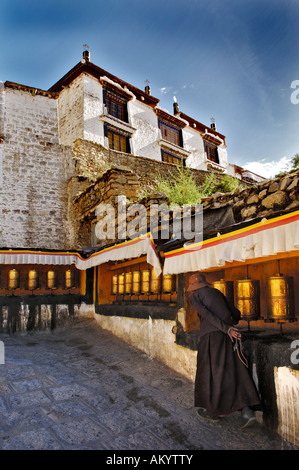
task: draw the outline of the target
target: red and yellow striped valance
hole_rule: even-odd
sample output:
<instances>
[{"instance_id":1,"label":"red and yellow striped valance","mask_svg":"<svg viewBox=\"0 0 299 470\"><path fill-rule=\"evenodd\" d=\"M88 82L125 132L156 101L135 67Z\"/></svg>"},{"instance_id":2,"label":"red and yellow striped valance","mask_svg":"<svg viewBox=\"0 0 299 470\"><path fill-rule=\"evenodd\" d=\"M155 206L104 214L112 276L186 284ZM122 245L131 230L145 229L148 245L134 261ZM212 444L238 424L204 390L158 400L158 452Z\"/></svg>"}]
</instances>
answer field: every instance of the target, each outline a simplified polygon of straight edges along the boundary
<instances>
[{"instance_id":1,"label":"red and yellow striped valance","mask_svg":"<svg viewBox=\"0 0 299 470\"><path fill-rule=\"evenodd\" d=\"M161 268L158 256L157 256L153 239L150 233L138 237L100 250L85 258L78 252L55 251L23 250L12 249L0 250L0 264L8 264L12 265L23 264L63 265L69 265L74 264L78 269L83 270L111 261L122 260L124 259L137 258L145 254L147 255L147 262L154 267L156 275L161 274Z\"/></svg>"},{"instance_id":2,"label":"red and yellow striped valance","mask_svg":"<svg viewBox=\"0 0 299 470\"><path fill-rule=\"evenodd\" d=\"M245 261L248 259L257 258L295 250L299 248L299 211L295 211L272 218L268 219L264 218L258 221L253 220L248 223L233 227L224 233L219 233L211 238L203 239L203 242L192 243L188 243L181 247L165 253L164 274L177 274L181 272L187 272L203 270L224 265L226 262L241 261Z\"/></svg>"}]
</instances>

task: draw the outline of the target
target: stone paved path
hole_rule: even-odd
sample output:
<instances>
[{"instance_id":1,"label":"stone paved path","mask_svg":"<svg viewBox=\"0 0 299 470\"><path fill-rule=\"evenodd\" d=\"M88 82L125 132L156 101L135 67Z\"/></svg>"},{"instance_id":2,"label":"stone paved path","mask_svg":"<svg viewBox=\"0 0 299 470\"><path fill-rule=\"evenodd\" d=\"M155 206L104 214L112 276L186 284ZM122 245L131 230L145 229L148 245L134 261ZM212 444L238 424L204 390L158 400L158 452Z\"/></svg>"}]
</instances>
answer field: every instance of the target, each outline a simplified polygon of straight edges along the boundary
<instances>
[{"instance_id":1,"label":"stone paved path","mask_svg":"<svg viewBox=\"0 0 299 470\"><path fill-rule=\"evenodd\" d=\"M101 450L173 450L259 450L291 449L290 445L277 436L271 436L258 422L251 428L241 431L242 420L239 412L217 423L202 423L196 415L193 406L193 384L161 363L131 347L98 326L93 319L79 319L67 330L56 330L52 332L39 332L30 334L0 335L5 347L5 364L0 365L0 450L78 450L82 449Z\"/></svg>"}]
</instances>

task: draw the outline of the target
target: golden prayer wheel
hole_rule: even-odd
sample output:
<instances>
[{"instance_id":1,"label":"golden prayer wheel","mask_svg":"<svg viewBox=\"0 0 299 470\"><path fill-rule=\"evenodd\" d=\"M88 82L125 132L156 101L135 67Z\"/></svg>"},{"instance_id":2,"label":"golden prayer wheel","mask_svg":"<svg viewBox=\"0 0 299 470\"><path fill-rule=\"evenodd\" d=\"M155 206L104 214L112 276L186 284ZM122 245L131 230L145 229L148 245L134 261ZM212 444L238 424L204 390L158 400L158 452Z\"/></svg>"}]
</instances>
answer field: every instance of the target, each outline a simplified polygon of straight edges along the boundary
<instances>
[{"instance_id":1,"label":"golden prayer wheel","mask_svg":"<svg viewBox=\"0 0 299 470\"><path fill-rule=\"evenodd\" d=\"M132 290L132 274L131 272L127 272L126 274L125 272L125 293L127 294L131 294Z\"/></svg>"},{"instance_id":2,"label":"golden prayer wheel","mask_svg":"<svg viewBox=\"0 0 299 470\"><path fill-rule=\"evenodd\" d=\"M175 290L174 287L174 276L172 275L163 275L163 282L162 284L163 288L163 292L168 293L172 292Z\"/></svg>"},{"instance_id":3,"label":"golden prayer wheel","mask_svg":"<svg viewBox=\"0 0 299 470\"><path fill-rule=\"evenodd\" d=\"M115 275L113 275L112 280L112 294L116 295L118 291L118 278L117 274Z\"/></svg>"},{"instance_id":4,"label":"golden prayer wheel","mask_svg":"<svg viewBox=\"0 0 299 470\"><path fill-rule=\"evenodd\" d=\"M218 281L213 282L213 287L221 291L224 296L231 302L232 302L233 304L234 300L233 281L226 281L223 279L221 279Z\"/></svg>"},{"instance_id":5,"label":"golden prayer wheel","mask_svg":"<svg viewBox=\"0 0 299 470\"><path fill-rule=\"evenodd\" d=\"M19 287L19 272L15 269L13 269L9 271L9 287L10 289L14 289Z\"/></svg>"},{"instance_id":6,"label":"golden prayer wheel","mask_svg":"<svg viewBox=\"0 0 299 470\"><path fill-rule=\"evenodd\" d=\"M38 283L38 274L36 270L34 269L33 269L29 271L28 276L28 289L33 290L37 287Z\"/></svg>"},{"instance_id":7,"label":"golden prayer wheel","mask_svg":"<svg viewBox=\"0 0 299 470\"><path fill-rule=\"evenodd\" d=\"M70 289L71 288L73 287L73 274L71 270L72 269L70 269L65 272L65 287Z\"/></svg>"},{"instance_id":8,"label":"golden prayer wheel","mask_svg":"<svg viewBox=\"0 0 299 470\"><path fill-rule=\"evenodd\" d=\"M143 293L149 293L150 289L150 271L148 270L143 270L142 273L142 289L141 289Z\"/></svg>"},{"instance_id":9,"label":"golden prayer wheel","mask_svg":"<svg viewBox=\"0 0 299 470\"><path fill-rule=\"evenodd\" d=\"M268 318L272 320L278 320L276 321L287 320L292 320L294 317L294 297L293 282L293 278L278 274L268 279Z\"/></svg>"},{"instance_id":10,"label":"golden prayer wheel","mask_svg":"<svg viewBox=\"0 0 299 470\"><path fill-rule=\"evenodd\" d=\"M256 320L258 319L260 311L259 296L259 281L248 279L243 280L238 280L236 283L236 307L240 310L241 314L241 319L249 321Z\"/></svg>"},{"instance_id":11,"label":"golden prayer wheel","mask_svg":"<svg viewBox=\"0 0 299 470\"><path fill-rule=\"evenodd\" d=\"M120 274L119 273L118 280L118 294L124 294L125 282L125 277L124 273Z\"/></svg>"},{"instance_id":12,"label":"golden prayer wheel","mask_svg":"<svg viewBox=\"0 0 299 470\"><path fill-rule=\"evenodd\" d=\"M57 288L56 287L57 281L57 273L55 271L51 270L47 272L47 284L48 288L53 289Z\"/></svg>"},{"instance_id":13,"label":"golden prayer wheel","mask_svg":"<svg viewBox=\"0 0 299 470\"><path fill-rule=\"evenodd\" d=\"M133 289L133 293L135 294L139 294L140 292L140 271L133 271L133 286L132 284Z\"/></svg>"},{"instance_id":14,"label":"golden prayer wheel","mask_svg":"<svg viewBox=\"0 0 299 470\"><path fill-rule=\"evenodd\" d=\"M160 293L161 287L161 276L157 277L155 273L154 269L152 269L151 274L151 289L150 289L152 293L156 294Z\"/></svg>"}]
</instances>

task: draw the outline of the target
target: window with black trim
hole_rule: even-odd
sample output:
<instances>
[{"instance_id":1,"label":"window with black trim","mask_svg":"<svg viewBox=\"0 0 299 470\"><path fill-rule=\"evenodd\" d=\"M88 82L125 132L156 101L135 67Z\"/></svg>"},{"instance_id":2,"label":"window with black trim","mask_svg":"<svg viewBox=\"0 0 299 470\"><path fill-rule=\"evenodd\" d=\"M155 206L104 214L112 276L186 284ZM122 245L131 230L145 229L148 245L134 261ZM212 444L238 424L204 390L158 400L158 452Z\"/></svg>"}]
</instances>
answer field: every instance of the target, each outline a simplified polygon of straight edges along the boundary
<instances>
[{"instance_id":1,"label":"window with black trim","mask_svg":"<svg viewBox=\"0 0 299 470\"><path fill-rule=\"evenodd\" d=\"M184 166L185 166L185 158L179 155L177 155L167 150L161 149L162 159L163 163L164 162L176 164L180 164Z\"/></svg>"},{"instance_id":2,"label":"window with black trim","mask_svg":"<svg viewBox=\"0 0 299 470\"><path fill-rule=\"evenodd\" d=\"M126 153L130 153L130 149L129 136L127 135L123 132L113 128L114 127L105 125L104 128L104 133L107 138L108 136L109 147L110 149Z\"/></svg>"},{"instance_id":3,"label":"window with black trim","mask_svg":"<svg viewBox=\"0 0 299 470\"><path fill-rule=\"evenodd\" d=\"M121 96L118 95L110 90L104 88L103 92L103 96L104 104L107 108L108 114L116 118L125 122L128 122L127 105L127 100Z\"/></svg>"},{"instance_id":4,"label":"window with black trim","mask_svg":"<svg viewBox=\"0 0 299 470\"><path fill-rule=\"evenodd\" d=\"M181 130L174 126L159 119L158 122L159 127L161 131L162 136L162 140L163 139L176 145L182 147L182 134Z\"/></svg>"},{"instance_id":5,"label":"window with black trim","mask_svg":"<svg viewBox=\"0 0 299 470\"><path fill-rule=\"evenodd\" d=\"M205 150L208 161L209 160L215 163L219 164L219 161L218 150L217 146L209 142L205 142L204 144L205 146Z\"/></svg>"}]
</instances>

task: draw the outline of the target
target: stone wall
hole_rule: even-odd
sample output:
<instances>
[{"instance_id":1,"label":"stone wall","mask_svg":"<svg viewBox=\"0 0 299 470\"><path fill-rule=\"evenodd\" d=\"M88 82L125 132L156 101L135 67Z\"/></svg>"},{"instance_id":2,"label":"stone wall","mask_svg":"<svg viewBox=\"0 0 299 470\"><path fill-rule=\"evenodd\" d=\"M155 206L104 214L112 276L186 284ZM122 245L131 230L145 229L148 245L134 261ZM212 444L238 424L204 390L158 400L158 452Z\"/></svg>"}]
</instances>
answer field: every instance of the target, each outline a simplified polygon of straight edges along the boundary
<instances>
[{"instance_id":1,"label":"stone wall","mask_svg":"<svg viewBox=\"0 0 299 470\"><path fill-rule=\"evenodd\" d=\"M275 178L272 180L267 180L246 189L237 190L233 193L223 194L216 194L202 201L204 211L207 211L224 207L231 206L234 214L235 222L251 219L257 217L268 216L280 210L290 210L299 207L299 171L298 171Z\"/></svg>"},{"instance_id":2,"label":"stone wall","mask_svg":"<svg viewBox=\"0 0 299 470\"><path fill-rule=\"evenodd\" d=\"M0 146L2 150L2 185L0 185L0 212L1 216L0 235L0 247L20 247L25 248L46 247L50 249L64 249L69 248L68 228L66 223L68 198L67 182L74 171L71 148L59 145L57 117L57 103L55 99L38 93L34 90L20 90L6 85L4 100L5 115L4 136L3 142Z\"/></svg>"},{"instance_id":3,"label":"stone wall","mask_svg":"<svg viewBox=\"0 0 299 470\"><path fill-rule=\"evenodd\" d=\"M97 204L101 202L110 202L119 194L125 194L128 199L136 199L139 188L144 188L147 184L150 186L153 179L158 173L163 174L166 179L171 173L176 171L176 166L159 162L154 162L146 158L110 151L98 145L84 141L77 141L75 152L78 173L92 171L100 173L109 164L116 164L120 162L128 165L128 168L115 166L112 172L108 172L87 190L76 198L75 203L76 208L75 213L84 215L84 211L90 213L90 207L94 211ZM282 210L289 210L299 207L299 171L270 180L266 180L258 184L248 186L244 189L238 189L233 193L222 194L218 193L202 200L204 212L212 214L214 209L224 208L230 208L233 214L232 224L258 217L268 216ZM168 202L153 195L139 201L147 207L152 203ZM198 182L202 183L207 174L205 171L191 170ZM107 180L113 176L113 183L114 187L112 192L111 184L107 185ZM220 179L222 175L216 175ZM93 198L89 202L88 198Z\"/></svg>"},{"instance_id":4,"label":"stone wall","mask_svg":"<svg viewBox=\"0 0 299 470\"><path fill-rule=\"evenodd\" d=\"M84 76L82 77L78 77L73 83L71 88L67 87L62 90L57 101L58 109L58 117L59 139L63 145L72 145L74 140L79 137L83 138L84 134Z\"/></svg>"},{"instance_id":5,"label":"stone wall","mask_svg":"<svg viewBox=\"0 0 299 470\"><path fill-rule=\"evenodd\" d=\"M70 225L72 225L73 240L72 241L73 245L79 248L90 246L92 239L92 225L96 218L96 207L100 204L112 204L117 208L117 196L122 195L129 199L127 200L136 201L140 187L139 181L135 173L128 168L114 166L105 172L96 182L89 186L77 196L71 200L70 206L69 217ZM117 219L117 209L115 213Z\"/></svg>"},{"instance_id":6,"label":"stone wall","mask_svg":"<svg viewBox=\"0 0 299 470\"><path fill-rule=\"evenodd\" d=\"M91 241L92 223L96 221L95 210L98 204L108 202L114 204L118 195L125 195L129 203L136 202L139 196L139 202L149 209L150 204L170 204L166 197L152 193L153 181L159 176L168 179L177 173L176 165L151 160L147 158L110 150L98 144L84 140L78 139L74 146L74 155L77 177L73 177L69 186L70 208L69 212L73 236L73 246L81 247L90 246ZM233 194L219 194L204 200L204 206L207 210L234 204L234 200L239 198L239 193L245 199L245 192L238 192ZM199 186L203 185L208 173L202 170L190 169L195 180ZM224 175L215 173L215 180L221 181ZM143 191L150 193L147 197L140 199ZM248 195L256 189L248 187ZM117 204L116 206L116 223L117 227ZM93 182L88 188L88 183ZM240 207L242 200L240 195ZM246 206L246 200L243 205Z\"/></svg>"},{"instance_id":7,"label":"stone wall","mask_svg":"<svg viewBox=\"0 0 299 470\"><path fill-rule=\"evenodd\" d=\"M131 169L139 178L142 184L143 189L151 189L153 180L159 175L165 178L169 178L171 174L177 174L176 165L154 160L144 157L119 152L107 149L99 144L84 140L78 138L74 145L74 156L76 163L76 171L78 175L87 177L94 181L106 171L108 167L112 165L119 166L124 166ZM202 185L208 173L203 170L190 169L197 184ZM219 173L215 173L215 178L220 181L223 176Z\"/></svg>"}]
</instances>

